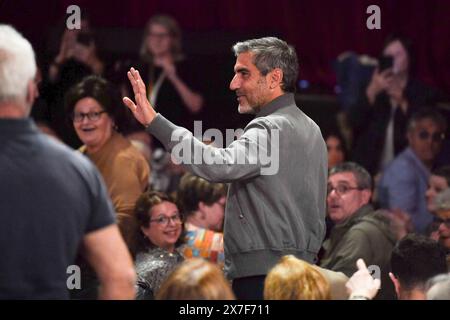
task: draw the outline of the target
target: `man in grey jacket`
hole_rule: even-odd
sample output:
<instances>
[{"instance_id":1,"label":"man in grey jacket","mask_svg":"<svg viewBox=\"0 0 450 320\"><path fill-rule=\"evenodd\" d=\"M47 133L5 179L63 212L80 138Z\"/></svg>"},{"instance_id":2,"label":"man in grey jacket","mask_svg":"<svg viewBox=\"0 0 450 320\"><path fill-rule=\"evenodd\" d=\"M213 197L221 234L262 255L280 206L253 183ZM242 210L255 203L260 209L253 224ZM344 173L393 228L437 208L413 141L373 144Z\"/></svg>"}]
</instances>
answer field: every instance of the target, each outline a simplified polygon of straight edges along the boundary
<instances>
[{"instance_id":1,"label":"man in grey jacket","mask_svg":"<svg viewBox=\"0 0 450 320\"><path fill-rule=\"evenodd\" d=\"M223 149L204 144L185 129L177 126L155 112L146 97L145 86L137 70L133 68L127 73L134 90L136 103L125 97L124 102L132 111L135 116L189 171L210 181L231 183L228 194L224 226L225 270L229 278L233 279L233 289L239 299L262 299L265 275L278 261L280 257L289 254L310 262L314 262L324 236L327 165L327 152L319 127L296 106L294 98L298 68L297 57L294 48L278 38L270 37L239 42L232 48L237 58L234 68L235 74L230 84L230 89L235 91L239 105L238 113L255 114L255 118L245 128L241 137Z\"/></svg>"}]
</instances>

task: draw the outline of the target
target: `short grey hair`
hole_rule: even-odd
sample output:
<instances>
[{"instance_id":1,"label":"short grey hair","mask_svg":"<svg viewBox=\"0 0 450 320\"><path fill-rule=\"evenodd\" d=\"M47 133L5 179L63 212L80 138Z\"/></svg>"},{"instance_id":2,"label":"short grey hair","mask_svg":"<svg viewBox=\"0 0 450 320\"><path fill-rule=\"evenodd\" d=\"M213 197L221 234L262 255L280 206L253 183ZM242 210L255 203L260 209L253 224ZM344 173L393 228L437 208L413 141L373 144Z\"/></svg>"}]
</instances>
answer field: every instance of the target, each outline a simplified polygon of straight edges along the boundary
<instances>
[{"instance_id":1,"label":"short grey hair","mask_svg":"<svg viewBox=\"0 0 450 320\"><path fill-rule=\"evenodd\" d=\"M276 68L280 68L283 73L283 77L281 87L284 92L295 92L299 66L296 52L293 46L287 44L286 42L275 37L264 37L266 38L253 39L236 43L233 47L234 54L237 56L242 53L249 52L253 53L253 62L262 75L264 76Z\"/></svg>"},{"instance_id":2,"label":"short grey hair","mask_svg":"<svg viewBox=\"0 0 450 320\"><path fill-rule=\"evenodd\" d=\"M427 292L426 294L427 300L450 300L450 274L442 274L435 276L429 280L428 280L425 287Z\"/></svg>"},{"instance_id":3,"label":"short grey hair","mask_svg":"<svg viewBox=\"0 0 450 320\"><path fill-rule=\"evenodd\" d=\"M29 81L35 77L37 69L35 59L35 55L32 47L28 40L26 39L12 27L4 24L0 24L0 103L5 102L13 102L25 100L27 93L27 88Z\"/></svg>"},{"instance_id":4,"label":"short grey hair","mask_svg":"<svg viewBox=\"0 0 450 320\"><path fill-rule=\"evenodd\" d=\"M413 131L416 127L418 122L420 122L426 119L428 119L432 120L435 124L439 126L442 131L445 132L447 128L447 122L446 120L440 112L436 110L429 107L425 107L413 114L408 122L407 130L409 132Z\"/></svg>"},{"instance_id":5,"label":"short grey hair","mask_svg":"<svg viewBox=\"0 0 450 320\"><path fill-rule=\"evenodd\" d=\"M360 165L354 162L346 162L339 164L329 170L329 178L333 175L338 173L351 172L355 177L358 188L363 189L367 189L372 190L372 177L366 169Z\"/></svg>"}]
</instances>

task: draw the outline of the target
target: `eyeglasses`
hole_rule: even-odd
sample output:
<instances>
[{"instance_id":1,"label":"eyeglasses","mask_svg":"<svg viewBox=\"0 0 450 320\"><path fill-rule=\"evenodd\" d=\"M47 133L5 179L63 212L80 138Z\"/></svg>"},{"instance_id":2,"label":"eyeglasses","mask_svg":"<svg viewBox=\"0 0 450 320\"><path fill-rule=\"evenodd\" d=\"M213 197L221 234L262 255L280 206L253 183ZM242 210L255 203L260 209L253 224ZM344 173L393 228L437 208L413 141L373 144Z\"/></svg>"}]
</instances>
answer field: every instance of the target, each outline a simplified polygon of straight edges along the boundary
<instances>
[{"instance_id":1,"label":"eyeglasses","mask_svg":"<svg viewBox=\"0 0 450 320\"><path fill-rule=\"evenodd\" d=\"M435 221L437 225L443 224L448 228L450 228L450 219L447 219L435 218Z\"/></svg>"},{"instance_id":2,"label":"eyeglasses","mask_svg":"<svg viewBox=\"0 0 450 320\"><path fill-rule=\"evenodd\" d=\"M99 112L80 113L82 112L78 113L74 112L71 117L74 122L82 122L85 117L86 117L91 121L96 121L100 119L101 115L102 114L107 112L105 111L98 111Z\"/></svg>"},{"instance_id":3,"label":"eyeglasses","mask_svg":"<svg viewBox=\"0 0 450 320\"><path fill-rule=\"evenodd\" d=\"M330 185L327 186L327 195L330 195L333 190L335 190L338 195L341 196L347 193L352 190L360 190L363 188L357 187L352 187L345 185L342 184L335 187L334 187Z\"/></svg>"},{"instance_id":4,"label":"eyeglasses","mask_svg":"<svg viewBox=\"0 0 450 320\"><path fill-rule=\"evenodd\" d=\"M170 37L170 34L168 33L149 33L148 36L151 37L160 39Z\"/></svg>"},{"instance_id":5,"label":"eyeglasses","mask_svg":"<svg viewBox=\"0 0 450 320\"><path fill-rule=\"evenodd\" d=\"M440 142L444 140L445 138L445 134L441 132L437 132L433 133L433 134L425 130L418 132L418 137L422 140L428 140L431 136L432 141L435 142Z\"/></svg>"},{"instance_id":6,"label":"eyeglasses","mask_svg":"<svg viewBox=\"0 0 450 320\"><path fill-rule=\"evenodd\" d=\"M151 221L149 222L154 222L161 226L168 226L170 221L172 221L176 224L180 224L182 223L180 214L176 214L170 217L165 216L161 216L157 218L149 220Z\"/></svg>"}]
</instances>

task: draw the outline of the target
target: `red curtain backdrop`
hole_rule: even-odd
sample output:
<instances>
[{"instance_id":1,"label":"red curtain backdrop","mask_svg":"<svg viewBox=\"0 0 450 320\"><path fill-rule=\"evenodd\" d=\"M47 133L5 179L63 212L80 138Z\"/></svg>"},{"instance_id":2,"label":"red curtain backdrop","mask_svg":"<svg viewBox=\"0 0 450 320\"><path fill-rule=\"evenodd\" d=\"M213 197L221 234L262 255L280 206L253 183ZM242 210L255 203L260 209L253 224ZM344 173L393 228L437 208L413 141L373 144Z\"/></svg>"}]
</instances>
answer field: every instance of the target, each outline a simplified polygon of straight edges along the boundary
<instances>
[{"instance_id":1,"label":"red curtain backdrop","mask_svg":"<svg viewBox=\"0 0 450 320\"><path fill-rule=\"evenodd\" d=\"M424 81L450 93L450 0L344 0L340 1L328 0L191 0L80 1L72 0L49 1L0 0L0 22L14 25L31 40L38 50L44 46L47 30L58 23L66 14L66 7L75 3L88 12L95 27L142 28L149 17L157 13L173 14L185 31L194 32L222 31L240 33L276 33L295 46L299 54L301 66L301 78L307 79L314 83L332 87L335 81L331 62L341 52L349 50L378 56L385 37L392 32L401 32L412 39L416 49L418 76ZM377 4L381 9L381 30L370 30L366 29L367 6Z\"/></svg>"}]
</instances>

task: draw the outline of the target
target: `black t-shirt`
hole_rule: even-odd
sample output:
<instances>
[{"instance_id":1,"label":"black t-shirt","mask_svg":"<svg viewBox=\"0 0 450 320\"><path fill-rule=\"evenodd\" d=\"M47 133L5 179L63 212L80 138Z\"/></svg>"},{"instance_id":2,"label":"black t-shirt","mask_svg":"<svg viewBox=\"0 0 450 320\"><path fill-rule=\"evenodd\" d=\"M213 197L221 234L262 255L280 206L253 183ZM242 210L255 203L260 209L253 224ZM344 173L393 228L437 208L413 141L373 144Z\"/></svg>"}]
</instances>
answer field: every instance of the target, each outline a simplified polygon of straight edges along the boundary
<instances>
[{"instance_id":1,"label":"black t-shirt","mask_svg":"<svg viewBox=\"0 0 450 320\"><path fill-rule=\"evenodd\" d=\"M38 131L31 120L0 120L0 299L65 299L69 297L67 283L70 274L68 267L73 264L80 244L85 234L115 223L114 211L101 177L93 165L83 156Z\"/></svg>"}]
</instances>

